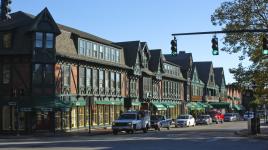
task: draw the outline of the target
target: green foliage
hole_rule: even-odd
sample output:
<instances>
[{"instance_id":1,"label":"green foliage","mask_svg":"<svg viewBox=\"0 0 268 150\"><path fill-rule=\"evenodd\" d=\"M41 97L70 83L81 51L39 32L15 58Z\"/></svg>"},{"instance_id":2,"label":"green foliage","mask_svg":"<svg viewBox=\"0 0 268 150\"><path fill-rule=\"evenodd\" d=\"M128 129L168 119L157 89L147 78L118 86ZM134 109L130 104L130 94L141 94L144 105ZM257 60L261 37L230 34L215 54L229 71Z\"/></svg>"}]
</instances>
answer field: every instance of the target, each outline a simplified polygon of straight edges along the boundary
<instances>
[{"instance_id":1,"label":"green foliage","mask_svg":"<svg viewBox=\"0 0 268 150\"><path fill-rule=\"evenodd\" d=\"M238 59L242 60L246 57L249 57L253 64L247 68L243 67L240 63L237 68L230 69L230 71L234 76L239 85L244 85L249 83L255 81L258 88L263 88L264 83L268 83L268 63L264 61L264 56L262 53L262 40L265 35L264 33L241 33L237 34L226 34L224 37L224 47L220 50L230 53L230 54L235 53L242 52L242 56ZM231 30L254 29L268 29L268 0L233 0L226 2L222 3L220 7L216 9L211 17L211 21L213 25L218 26L222 26L222 30Z\"/></svg>"}]
</instances>

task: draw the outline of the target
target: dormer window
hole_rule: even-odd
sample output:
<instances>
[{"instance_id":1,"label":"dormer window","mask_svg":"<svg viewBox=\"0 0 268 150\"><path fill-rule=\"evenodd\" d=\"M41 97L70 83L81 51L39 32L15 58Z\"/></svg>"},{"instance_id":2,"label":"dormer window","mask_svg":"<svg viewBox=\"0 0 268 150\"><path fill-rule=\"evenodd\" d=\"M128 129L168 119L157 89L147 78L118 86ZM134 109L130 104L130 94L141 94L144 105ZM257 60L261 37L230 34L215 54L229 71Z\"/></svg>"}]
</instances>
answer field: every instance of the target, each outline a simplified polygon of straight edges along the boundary
<instances>
[{"instance_id":1,"label":"dormer window","mask_svg":"<svg viewBox=\"0 0 268 150\"><path fill-rule=\"evenodd\" d=\"M12 44L12 41L11 43L12 39L12 34L10 33L5 33L3 36L3 48L11 48Z\"/></svg>"},{"instance_id":2,"label":"dormer window","mask_svg":"<svg viewBox=\"0 0 268 150\"><path fill-rule=\"evenodd\" d=\"M39 32L36 32L35 37L35 47L38 48L42 48L43 44L43 33Z\"/></svg>"},{"instance_id":3,"label":"dormer window","mask_svg":"<svg viewBox=\"0 0 268 150\"><path fill-rule=\"evenodd\" d=\"M44 48L42 47L49 48L53 48L54 44L54 34L52 33L48 33L36 32L35 37L35 48Z\"/></svg>"},{"instance_id":4,"label":"dormer window","mask_svg":"<svg viewBox=\"0 0 268 150\"><path fill-rule=\"evenodd\" d=\"M53 48L53 46L54 34L52 33L46 33L46 48Z\"/></svg>"}]
</instances>

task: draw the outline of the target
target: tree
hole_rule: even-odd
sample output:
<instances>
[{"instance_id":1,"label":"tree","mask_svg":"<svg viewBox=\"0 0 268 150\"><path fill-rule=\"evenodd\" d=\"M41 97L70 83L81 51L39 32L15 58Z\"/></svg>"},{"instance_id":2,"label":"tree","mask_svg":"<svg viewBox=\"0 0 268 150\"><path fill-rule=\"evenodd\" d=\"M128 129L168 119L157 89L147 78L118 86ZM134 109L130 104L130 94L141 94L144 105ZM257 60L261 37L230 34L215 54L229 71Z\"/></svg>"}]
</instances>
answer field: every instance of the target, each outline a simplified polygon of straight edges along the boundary
<instances>
[{"instance_id":1,"label":"tree","mask_svg":"<svg viewBox=\"0 0 268 150\"><path fill-rule=\"evenodd\" d=\"M220 50L227 52L231 54L234 53L242 52L241 60L245 58L245 57L249 57L253 64L247 68L242 66L240 63L237 68L230 69L230 73L234 74L234 76L239 85L244 85L251 81L255 81L258 88L263 89L264 83L268 83L268 63L263 61L264 59L262 53L262 38L266 35L263 33L243 33L239 34L226 34L224 37L224 47ZM219 8L217 8L211 17L212 24L216 26L222 26L223 30L230 30L253 29L268 29L268 0L231 0L233 1L223 2Z\"/></svg>"}]
</instances>

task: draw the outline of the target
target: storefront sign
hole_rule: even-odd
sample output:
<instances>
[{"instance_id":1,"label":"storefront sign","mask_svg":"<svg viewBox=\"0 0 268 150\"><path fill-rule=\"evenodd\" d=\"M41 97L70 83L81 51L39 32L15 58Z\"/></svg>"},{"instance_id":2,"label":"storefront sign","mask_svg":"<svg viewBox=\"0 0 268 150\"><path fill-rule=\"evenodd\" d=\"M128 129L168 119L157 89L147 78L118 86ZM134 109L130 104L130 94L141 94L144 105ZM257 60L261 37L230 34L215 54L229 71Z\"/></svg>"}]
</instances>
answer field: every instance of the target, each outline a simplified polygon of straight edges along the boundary
<instances>
[{"instance_id":1,"label":"storefront sign","mask_svg":"<svg viewBox=\"0 0 268 150\"><path fill-rule=\"evenodd\" d=\"M16 104L16 102L8 102L8 105L13 106L17 105Z\"/></svg>"},{"instance_id":2,"label":"storefront sign","mask_svg":"<svg viewBox=\"0 0 268 150\"><path fill-rule=\"evenodd\" d=\"M41 108L41 111L46 112L51 112L52 110L52 108Z\"/></svg>"},{"instance_id":3,"label":"storefront sign","mask_svg":"<svg viewBox=\"0 0 268 150\"><path fill-rule=\"evenodd\" d=\"M32 108L20 108L20 111L25 112L31 112L32 110Z\"/></svg>"}]
</instances>

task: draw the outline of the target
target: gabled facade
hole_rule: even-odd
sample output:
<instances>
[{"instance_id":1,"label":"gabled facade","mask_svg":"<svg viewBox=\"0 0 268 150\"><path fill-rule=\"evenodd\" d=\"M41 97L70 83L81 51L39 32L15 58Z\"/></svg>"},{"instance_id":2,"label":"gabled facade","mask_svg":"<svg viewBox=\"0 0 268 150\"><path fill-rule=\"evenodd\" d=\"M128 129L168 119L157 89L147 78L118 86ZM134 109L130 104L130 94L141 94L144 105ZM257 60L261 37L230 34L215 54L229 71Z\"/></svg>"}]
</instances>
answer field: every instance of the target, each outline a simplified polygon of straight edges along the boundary
<instances>
[{"instance_id":1,"label":"gabled facade","mask_svg":"<svg viewBox=\"0 0 268 150\"><path fill-rule=\"evenodd\" d=\"M153 112L166 115L171 118L175 119L176 118L178 114L182 113L182 103L184 100L184 91L183 84L185 80L183 77L179 67L177 65L167 61L162 53L162 49L158 49L154 50L150 50L151 56L152 56L149 62L149 67L152 72L154 72L156 77L153 81L153 85L154 89L153 92L155 96L152 102L153 110Z\"/></svg>"},{"instance_id":2,"label":"gabled facade","mask_svg":"<svg viewBox=\"0 0 268 150\"><path fill-rule=\"evenodd\" d=\"M36 16L33 16L22 12L18 12L11 14L12 19L0 22L0 35L1 39L0 56L0 70L1 74L0 87L1 92L0 97L1 110L0 129L3 131L26 130L24 131L39 130L70 130L82 128L87 128L88 125L95 126L104 126L111 125L112 121L124 110L124 99L127 93L125 80L127 72L129 68L125 64L124 52L121 46L115 45L110 41L98 37L85 32L62 25L56 23L47 9L45 9Z\"/></svg>"},{"instance_id":3,"label":"gabled facade","mask_svg":"<svg viewBox=\"0 0 268 150\"><path fill-rule=\"evenodd\" d=\"M225 98L227 98L227 96L226 84L225 80L224 71L222 67L218 67L220 68L214 68L215 80L216 85L219 87L218 91L218 95L220 99L220 101L224 101Z\"/></svg>"},{"instance_id":4,"label":"gabled facade","mask_svg":"<svg viewBox=\"0 0 268 150\"><path fill-rule=\"evenodd\" d=\"M219 98L217 93L218 91L218 87L215 82L215 77L214 73L213 66L212 62L194 62L194 64L196 67L198 73L201 80L204 84L205 85L203 91L203 101L208 102L219 102Z\"/></svg>"},{"instance_id":5,"label":"gabled facade","mask_svg":"<svg viewBox=\"0 0 268 150\"><path fill-rule=\"evenodd\" d=\"M179 66L180 66L183 77L187 80L184 83L184 98L186 102L189 102L190 100L191 82L191 77L193 61L192 54L190 53L186 53L185 51L181 51L175 56L174 56L170 54L165 54L165 56L166 60L171 62Z\"/></svg>"},{"instance_id":6,"label":"gabled facade","mask_svg":"<svg viewBox=\"0 0 268 150\"><path fill-rule=\"evenodd\" d=\"M195 64L193 64L193 66L191 78L191 101L194 102L202 102L203 94L205 92L203 92L205 85L201 79L200 78Z\"/></svg>"}]
</instances>

